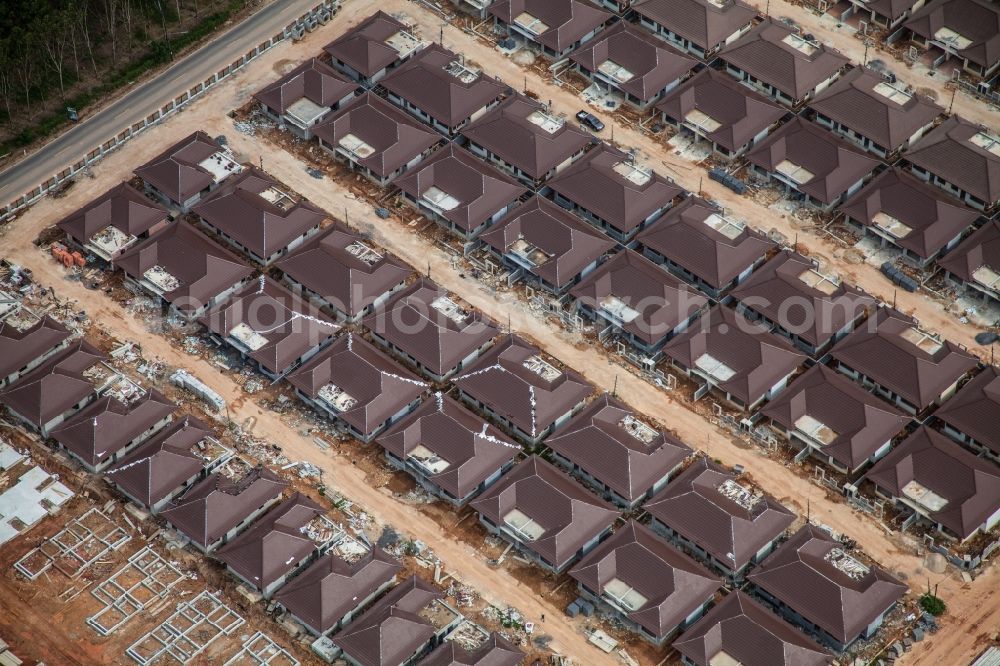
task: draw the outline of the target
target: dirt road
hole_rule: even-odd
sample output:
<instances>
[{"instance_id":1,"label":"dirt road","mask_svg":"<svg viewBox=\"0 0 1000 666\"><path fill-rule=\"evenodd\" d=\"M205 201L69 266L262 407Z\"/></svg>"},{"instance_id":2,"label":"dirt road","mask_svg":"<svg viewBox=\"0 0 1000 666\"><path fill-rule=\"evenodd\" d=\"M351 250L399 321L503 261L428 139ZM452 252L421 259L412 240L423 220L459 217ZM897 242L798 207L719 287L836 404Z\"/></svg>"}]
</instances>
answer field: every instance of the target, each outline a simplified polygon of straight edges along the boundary
<instances>
[{"instance_id":1,"label":"dirt road","mask_svg":"<svg viewBox=\"0 0 1000 666\"><path fill-rule=\"evenodd\" d=\"M546 350L576 368L602 389L610 389L617 375L620 396L637 409L658 418L692 444L729 464L742 464L769 491L804 514L808 500L813 519L851 536L886 567L907 577L916 589L922 588L928 575L913 547L838 502L827 500L819 488L783 465L752 450L736 446L698 414L642 380L611 364L595 363L595 353L578 339L539 319L510 294L496 297L452 269L447 256L398 224L376 220L370 208L337 184L306 177L303 163L281 149L236 133L220 111L241 105L257 87L291 64L317 52L321 46L370 10L349 2L340 18L297 44L284 44L185 111L101 163L94 171L95 179L79 184L62 199L46 199L7 228L0 244L4 255L33 268L40 282L52 285L62 297L75 298L93 317L118 337L142 341L146 354L159 357L169 364L188 368L231 401L243 397L241 390L215 367L178 351L164 339L146 334L143 325L103 295L62 279L63 269L30 244L40 230L128 176L134 166L195 129L227 134L235 150L264 159L264 168L334 214L346 210L352 222L374 232L378 241L418 267L431 262L432 277L500 321L510 314L514 328L541 343ZM281 443L290 457L322 465L333 477L333 485L378 519L408 529L431 546L447 566L494 603L514 605L536 622L542 612L549 616L544 629L554 637L554 645L590 664L616 662L585 643L574 624L562 618L559 610L506 573L489 568L470 548L451 540L447 525L437 524L415 509L369 487L359 469L320 452L311 441L286 427L279 417L246 401L233 418L257 417L255 434ZM924 653L946 655L952 663L961 663L960 655L972 656L983 637L963 628L975 623L987 628L997 612L997 600L991 593L999 578L995 566L967 589L956 577L929 575L949 604L950 616L944 629L929 643L917 645L910 658L924 663ZM494 73L510 81L522 80L523 71L498 53L486 50L459 30L445 29L445 45L465 51ZM925 324L963 342L971 332L960 326L961 336L935 322L931 314L954 325L936 304L918 296L900 300L900 307L917 309ZM548 85L529 74L529 88L551 97L558 111L571 112L581 104L575 94ZM381 5L388 11L404 10L421 25L424 35L436 35L440 20L404 0L389 0ZM772 212L720 191L709 194L757 217L751 222L767 230L777 225ZM693 190L699 175L658 147L648 152L675 166L672 175ZM648 149L649 140L619 127L615 137ZM832 250L816 238L805 241L833 256Z\"/></svg>"}]
</instances>

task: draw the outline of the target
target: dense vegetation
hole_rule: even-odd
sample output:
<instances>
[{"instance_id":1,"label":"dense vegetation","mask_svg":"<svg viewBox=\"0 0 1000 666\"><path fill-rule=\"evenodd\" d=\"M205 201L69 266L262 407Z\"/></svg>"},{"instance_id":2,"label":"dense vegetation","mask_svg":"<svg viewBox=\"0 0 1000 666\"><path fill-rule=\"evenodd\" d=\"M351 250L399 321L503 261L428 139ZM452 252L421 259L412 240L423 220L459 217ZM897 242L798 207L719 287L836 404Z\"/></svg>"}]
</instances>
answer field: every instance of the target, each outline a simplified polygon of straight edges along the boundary
<instances>
[{"instance_id":1,"label":"dense vegetation","mask_svg":"<svg viewBox=\"0 0 1000 666\"><path fill-rule=\"evenodd\" d=\"M4 0L0 5L0 155L29 144L67 122L66 106L80 111L155 67L169 61L182 49L216 30L248 4L254 4L249 0Z\"/></svg>"}]
</instances>

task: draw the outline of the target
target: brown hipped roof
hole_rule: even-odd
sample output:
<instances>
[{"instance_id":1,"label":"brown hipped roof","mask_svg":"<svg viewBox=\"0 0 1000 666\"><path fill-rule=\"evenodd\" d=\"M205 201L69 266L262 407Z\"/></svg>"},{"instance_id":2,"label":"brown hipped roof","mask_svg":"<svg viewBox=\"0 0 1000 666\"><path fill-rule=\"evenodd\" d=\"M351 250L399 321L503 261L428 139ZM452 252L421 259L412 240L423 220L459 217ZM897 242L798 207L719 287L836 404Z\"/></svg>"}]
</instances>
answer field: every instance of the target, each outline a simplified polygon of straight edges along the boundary
<instances>
[{"instance_id":1,"label":"brown hipped roof","mask_svg":"<svg viewBox=\"0 0 1000 666\"><path fill-rule=\"evenodd\" d=\"M905 27L925 39L932 40L942 28L947 28L971 42L966 47L957 51L959 55L987 69L1000 60L1000 8L993 2L974 0L937 0L929 3L915 12L909 20L905 23Z\"/></svg>"},{"instance_id":2,"label":"brown hipped roof","mask_svg":"<svg viewBox=\"0 0 1000 666\"><path fill-rule=\"evenodd\" d=\"M362 141L373 150L370 155L351 154L355 161L382 178L392 174L441 141L441 135L375 94L367 92L346 104L327 119L313 128L312 133L330 146L337 147L349 135ZM340 146L346 151L351 152L350 147Z\"/></svg>"},{"instance_id":3,"label":"brown hipped roof","mask_svg":"<svg viewBox=\"0 0 1000 666\"><path fill-rule=\"evenodd\" d=\"M605 143L587 153L549 182L549 186L556 192L580 207L587 210L623 232L630 232L639 226L653 213L669 205L684 193L683 189L670 180L651 170L646 184L638 184L615 170L616 165L630 161L628 155Z\"/></svg>"},{"instance_id":4,"label":"brown hipped roof","mask_svg":"<svg viewBox=\"0 0 1000 666\"><path fill-rule=\"evenodd\" d=\"M297 492L254 522L250 528L218 550L214 556L247 581L253 583L259 589L263 590L286 575L316 548L317 544L306 531L307 526L316 518L323 515L324 509L307 496Z\"/></svg>"},{"instance_id":5,"label":"brown hipped roof","mask_svg":"<svg viewBox=\"0 0 1000 666\"><path fill-rule=\"evenodd\" d=\"M456 207L439 212L443 217L465 231L476 229L498 212L512 204L528 191L525 187L494 167L480 160L463 148L450 144L396 180L395 184L403 191L419 201L432 186L459 201Z\"/></svg>"},{"instance_id":6,"label":"brown hipped roof","mask_svg":"<svg viewBox=\"0 0 1000 666\"><path fill-rule=\"evenodd\" d=\"M193 207L192 211L198 215L209 225L264 259L282 250L290 243L321 224L326 218L326 213L303 199L295 200L293 192L284 192L282 186L267 174L254 167L249 167L234 177L227 179L222 186ZM270 201L263 194L268 191L279 192L287 197L277 202Z\"/></svg>"},{"instance_id":7,"label":"brown hipped roof","mask_svg":"<svg viewBox=\"0 0 1000 666\"><path fill-rule=\"evenodd\" d=\"M917 142L905 155L907 161L959 187L989 205L1000 202L1000 155L972 143L971 139L980 133L988 131L957 116L951 116ZM993 137L997 136L994 128Z\"/></svg>"},{"instance_id":8,"label":"brown hipped roof","mask_svg":"<svg viewBox=\"0 0 1000 666\"><path fill-rule=\"evenodd\" d=\"M459 76L448 70L455 66L466 67L464 58L436 43L432 43L409 61L385 77L380 83L389 93L405 100L448 128L453 128L463 123L481 109L500 99L506 87L502 82L478 70L470 80L466 80L466 68Z\"/></svg>"},{"instance_id":9,"label":"brown hipped roof","mask_svg":"<svg viewBox=\"0 0 1000 666\"><path fill-rule=\"evenodd\" d=\"M470 650L463 646L457 640L445 641L425 658L418 662L419 666L518 666L522 664L525 657L524 653L515 645L494 631L480 646Z\"/></svg>"},{"instance_id":10,"label":"brown hipped roof","mask_svg":"<svg viewBox=\"0 0 1000 666\"><path fill-rule=\"evenodd\" d=\"M623 425L623 421L630 417L642 422L641 415L637 415L627 405L605 393L547 439L546 443L554 452L567 459L629 501L636 500L685 460L693 452L689 447L667 431L653 429L652 438L648 443Z\"/></svg>"},{"instance_id":11,"label":"brown hipped roof","mask_svg":"<svg viewBox=\"0 0 1000 666\"><path fill-rule=\"evenodd\" d=\"M892 86L898 90L891 99L878 91L879 86L889 85L883 76L860 66L844 74L828 88L817 95L809 104L810 109L829 118L878 144L889 152L899 149L919 130L934 121L944 110L929 99L914 92L901 103L895 100L902 99L903 86L899 83Z\"/></svg>"},{"instance_id":12,"label":"brown hipped roof","mask_svg":"<svg viewBox=\"0 0 1000 666\"><path fill-rule=\"evenodd\" d=\"M730 292L733 298L814 346L822 346L868 310L874 310L876 303L875 299L844 281L834 282L819 270L810 259L790 250L783 250L758 269L743 283ZM813 284L821 276L826 287L821 289Z\"/></svg>"},{"instance_id":13,"label":"brown hipped roof","mask_svg":"<svg viewBox=\"0 0 1000 666\"><path fill-rule=\"evenodd\" d=\"M271 374L282 374L303 355L327 342L341 328L313 305L292 293L269 277L263 275L257 280L252 282L226 302L216 306L199 320L208 330L245 353Z\"/></svg>"},{"instance_id":14,"label":"brown hipped roof","mask_svg":"<svg viewBox=\"0 0 1000 666\"><path fill-rule=\"evenodd\" d=\"M840 642L846 644L860 636L873 621L902 598L908 587L877 566L848 561L843 545L822 528L807 524L759 565L748 577L751 582ZM861 566L857 568L848 568L852 564Z\"/></svg>"},{"instance_id":15,"label":"brown hipped roof","mask_svg":"<svg viewBox=\"0 0 1000 666\"><path fill-rule=\"evenodd\" d=\"M533 437L543 431L589 396L594 388L579 374L569 367L559 367L558 362L542 353L537 347L512 334L502 339L489 350L468 370L454 379L454 384L462 391L491 409L498 415L511 421L517 428ZM551 381L527 365L547 365L558 373Z\"/></svg>"},{"instance_id":16,"label":"brown hipped roof","mask_svg":"<svg viewBox=\"0 0 1000 666\"><path fill-rule=\"evenodd\" d=\"M872 173L881 164L878 160L864 153L860 149L815 123L796 117L772 133L757 146L747 153L747 161L769 172L776 172L779 164L789 162L808 171L812 175L809 179L796 185L798 190L815 198L824 204L832 203L852 186Z\"/></svg>"},{"instance_id":17,"label":"brown hipped roof","mask_svg":"<svg viewBox=\"0 0 1000 666\"><path fill-rule=\"evenodd\" d=\"M287 484L267 468L259 467L251 470L240 479L229 478L220 473L214 473L190 488L160 513L163 518L194 542L207 548L265 504L280 497Z\"/></svg>"},{"instance_id":18,"label":"brown hipped roof","mask_svg":"<svg viewBox=\"0 0 1000 666\"><path fill-rule=\"evenodd\" d=\"M359 84L347 80L326 63L314 57L307 60L276 81L266 86L254 94L255 98L279 114L284 114L290 106L304 98L321 107L331 107L356 89Z\"/></svg>"},{"instance_id":19,"label":"brown hipped roof","mask_svg":"<svg viewBox=\"0 0 1000 666\"><path fill-rule=\"evenodd\" d=\"M692 69L699 65L698 61L683 54L646 30L623 20L604 30L569 55L571 61L595 74L606 61L626 69L632 75L628 79L617 83L620 89L643 101L649 100L660 93L667 86L681 79Z\"/></svg>"},{"instance_id":20,"label":"brown hipped roof","mask_svg":"<svg viewBox=\"0 0 1000 666\"><path fill-rule=\"evenodd\" d=\"M399 32L408 30L405 25L380 9L355 27L324 47L324 51L366 77L370 77L396 62L401 54L385 41Z\"/></svg>"},{"instance_id":21,"label":"brown hipped roof","mask_svg":"<svg viewBox=\"0 0 1000 666\"><path fill-rule=\"evenodd\" d=\"M148 507L155 505L186 481L200 472L206 462L192 450L197 444L213 434L208 425L196 417L186 416L172 422L106 473L106 477L121 488L132 497Z\"/></svg>"},{"instance_id":22,"label":"brown hipped roof","mask_svg":"<svg viewBox=\"0 0 1000 666\"><path fill-rule=\"evenodd\" d=\"M22 368L37 360L72 336L71 332L62 324L47 314L29 327L21 329L7 322L0 322L0 381L17 372Z\"/></svg>"},{"instance_id":23,"label":"brown hipped roof","mask_svg":"<svg viewBox=\"0 0 1000 666\"><path fill-rule=\"evenodd\" d=\"M83 244L87 242L96 234L109 226L113 226L128 236L138 237L168 218L168 212L161 206L127 183L122 183L112 188L62 220L58 224L59 228L79 243Z\"/></svg>"},{"instance_id":24,"label":"brown hipped roof","mask_svg":"<svg viewBox=\"0 0 1000 666\"><path fill-rule=\"evenodd\" d=\"M720 580L689 557L656 536L648 527L631 520L571 569L569 575L597 595L603 596L607 585L613 581L625 584L644 599L642 605L636 609L618 608L630 619L658 638L665 636L711 599L722 584Z\"/></svg>"},{"instance_id":25,"label":"brown hipped roof","mask_svg":"<svg viewBox=\"0 0 1000 666\"><path fill-rule=\"evenodd\" d=\"M391 581L404 567L379 548L375 547L356 561L348 561L334 552L327 553L280 589L274 599L301 621L318 633L324 633L335 626L347 614L357 608L360 602Z\"/></svg>"},{"instance_id":26,"label":"brown hipped roof","mask_svg":"<svg viewBox=\"0 0 1000 666\"><path fill-rule=\"evenodd\" d=\"M487 316L463 303L457 297L428 278L420 278L362 321L365 327L413 358L434 375L443 376L454 370L464 359L498 335L497 327ZM453 305L458 306L454 312L448 309Z\"/></svg>"},{"instance_id":27,"label":"brown hipped roof","mask_svg":"<svg viewBox=\"0 0 1000 666\"><path fill-rule=\"evenodd\" d=\"M496 0L488 9L489 14L508 24L514 23L525 13L544 24L544 30L534 38L537 42L557 52L561 52L582 38L606 23L612 18L611 14L590 3L577 0Z\"/></svg>"},{"instance_id":28,"label":"brown hipped roof","mask_svg":"<svg viewBox=\"0 0 1000 666\"><path fill-rule=\"evenodd\" d=\"M931 352L905 337L910 329L917 327L916 319L889 308L881 308L874 315L875 329L870 324L860 327L837 344L831 352L834 360L862 373L877 383L899 395L920 410L930 405L950 386L978 365L976 357L950 341L940 340L940 348Z\"/></svg>"},{"instance_id":29,"label":"brown hipped roof","mask_svg":"<svg viewBox=\"0 0 1000 666\"><path fill-rule=\"evenodd\" d=\"M765 19L737 41L723 48L718 56L724 61L751 75L763 83L769 84L794 100L800 100L851 62L836 50L820 44L815 52L809 55L784 42L788 36L796 34L793 29L769 19Z\"/></svg>"},{"instance_id":30,"label":"brown hipped roof","mask_svg":"<svg viewBox=\"0 0 1000 666\"><path fill-rule=\"evenodd\" d=\"M769 495L746 486L736 477L705 458L699 458L645 505L646 510L655 518L732 570L737 570L750 562L762 548L780 536L795 519L794 514ZM736 483L751 496L745 506L723 493L722 489Z\"/></svg>"},{"instance_id":31,"label":"brown hipped roof","mask_svg":"<svg viewBox=\"0 0 1000 666\"><path fill-rule=\"evenodd\" d=\"M707 0L641 0L632 5L637 14L666 28L708 52L723 43L732 35L751 23L757 14L756 10L743 2L728 0L718 3Z\"/></svg>"},{"instance_id":32,"label":"brown hipped roof","mask_svg":"<svg viewBox=\"0 0 1000 666\"><path fill-rule=\"evenodd\" d=\"M94 384L83 375L84 371L105 359L102 353L87 342L81 339L74 342L65 350L59 353L28 374L20 378L0 394L0 402L38 428L61 415L95 391Z\"/></svg>"},{"instance_id":33,"label":"brown hipped roof","mask_svg":"<svg viewBox=\"0 0 1000 666\"><path fill-rule=\"evenodd\" d=\"M199 164L215 154L225 151L220 145L203 131L196 131L175 144L148 162L135 169L134 173L147 183L149 183L175 203L181 204L216 181L212 173Z\"/></svg>"},{"instance_id":34,"label":"brown hipped roof","mask_svg":"<svg viewBox=\"0 0 1000 666\"><path fill-rule=\"evenodd\" d=\"M429 480L456 498L465 498L483 482L509 462L520 452L520 447L513 443L498 429L470 412L454 400L438 392L433 398L427 400L409 416L378 438L378 444L401 460L405 460L414 454L414 448L421 446L448 465L441 471L427 475Z\"/></svg>"},{"instance_id":35,"label":"brown hipped roof","mask_svg":"<svg viewBox=\"0 0 1000 666\"><path fill-rule=\"evenodd\" d=\"M804 416L808 416L827 427L834 435L833 439L822 446L820 450L850 470L856 469L909 424L910 419L839 373L823 365L816 365L799 377L773 401L764 407L760 412L790 431L797 430L796 423Z\"/></svg>"},{"instance_id":36,"label":"brown hipped roof","mask_svg":"<svg viewBox=\"0 0 1000 666\"><path fill-rule=\"evenodd\" d=\"M436 600L444 598L444 594L430 584L414 576L398 585L378 601L366 612L333 637L333 641L344 653L361 666L396 666L403 663L431 639L437 628L418 613Z\"/></svg>"},{"instance_id":37,"label":"brown hipped roof","mask_svg":"<svg viewBox=\"0 0 1000 666\"><path fill-rule=\"evenodd\" d=\"M277 268L289 277L314 292L337 309L352 317L358 314L384 294L406 280L414 272L408 265L338 221L322 232L303 247L276 264Z\"/></svg>"},{"instance_id":38,"label":"brown hipped roof","mask_svg":"<svg viewBox=\"0 0 1000 666\"><path fill-rule=\"evenodd\" d=\"M171 224L148 239L130 249L114 260L114 266L123 270L128 276L137 281L143 281L145 272L158 266L178 281L178 287L164 293L163 298L183 312L189 312L209 302L221 293L248 278L254 270L239 261L236 255L214 243L204 234L185 222L179 221Z\"/></svg>"},{"instance_id":39,"label":"brown hipped roof","mask_svg":"<svg viewBox=\"0 0 1000 666\"><path fill-rule=\"evenodd\" d=\"M79 412L53 430L50 434L56 441L89 465L96 466L126 446L134 439L174 412L176 405L155 389L149 389L143 396L130 403L125 403L112 396L103 396Z\"/></svg>"},{"instance_id":40,"label":"brown hipped roof","mask_svg":"<svg viewBox=\"0 0 1000 666\"><path fill-rule=\"evenodd\" d=\"M699 278L713 288L718 289L728 284L772 250L777 245L748 225L732 238L709 225L706 221L713 216L723 216L723 212L708 201L697 197L689 197L670 210L652 226L640 233L637 239L640 245L650 249Z\"/></svg>"},{"instance_id":41,"label":"brown hipped roof","mask_svg":"<svg viewBox=\"0 0 1000 666\"><path fill-rule=\"evenodd\" d=\"M707 354L733 371L729 378L715 381L716 386L741 400L747 405L752 405L781 380L797 369L808 358L792 347L790 343L756 322L752 322L729 307L717 305L703 315L703 319L667 343L663 349L664 354L689 369L696 368L698 360Z\"/></svg>"},{"instance_id":42,"label":"brown hipped roof","mask_svg":"<svg viewBox=\"0 0 1000 666\"><path fill-rule=\"evenodd\" d=\"M501 255L517 252L513 247L520 241L526 241L528 245L541 251L541 257L534 254L521 258L534 264L530 272L555 287L560 288L572 282L586 268L616 245L612 240L575 216L544 197L534 195L531 199L509 212L491 228L480 236L481 240Z\"/></svg>"},{"instance_id":43,"label":"brown hipped roof","mask_svg":"<svg viewBox=\"0 0 1000 666\"><path fill-rule=\"evenodd\" d=\"M934 522L940 524L962 539L966 539L985 524L1000 508L1000 468L993 462L976 456L948 437L925 426L921 427L881 459L864 477L893 497L906 499L923 507ZM934 506L923 505L914 493L928 491L937 496L939 503ZM911 484L916 485L917 490L911 490Z\"/></svg>"},{"instance_id":44,"label":"brown hipped roof","mask_svg":"<svg viewBox=\"0 0 1000 666\"><path fill-rule=\"evenodd\" d=\"M606 299L613 298L638 311L638 316L622 324L623 329L649 344L655 343L695 315L709 301L702 294L635 251L626 248L613 256L572 289L571 294L578 301L597 311L603 309Z\"/></svg>"},{"instance_id":45,"label":"brown hipped roof","mask_svg":"<svg viewBox=\"0 0 1000 666\"><path fill-rule=\"evenodd\" d=\"M520 169L536 181L581 151L591 143L591 137L566 119L559 118L560 125L550 133L546 128L553 117L541 103L516 93L507 98L497 107L462 129L461 135L471 142L487 149L507 163Z\"/></svg>"},{"instance_id":46,"label":"brown hipped roof","mask_svg":"<svg viewBox=\"0 0 1000 666\"><path fill-rule=\"evenodd\" d=\"M967 383L935 412L935 417L986 447L996 455L1000 456L1000 371L993 365L987 367Z\"/></svg>"},{"instance_id":47,"label":"brown hipped roof","mask_svg":"<svg viewBox=\"0 0 1000 666\"><path fill-rule=\"evenodd\" d=\"M897 167L893 167L878 176L846 201L838 210L864 226L875 226L875 217L881 213L900 221L912 230L894 240L898 245L915 253L922 258L929 258L941 251L949 242L975 223L981 213L965 206L942 190L923 181L908 172Z\"/></svg>"},{"instance_id":48,"label":"brown hipped roof","mask_svg":"<svg viewBox=\"0 0 1000 666\"><path fill-rule=\"evenodd\" d=\"M363 434L371 433L379 426L421 395L427 386L418 378L360 337L348 332L287 377L294 387L313 400L318 399L320 390L329 383L343 390L357 402L337 416Z\"/></svg>"},{"instance_id":49,"label":"brown hipped roof","mask_svg":"<svg viewBox=\"0 0 1000 666\"><path fill-rule=\"evenodd\" d=\"M581 548L612 525L619 515L612 507L582 487L567 475L539 457L532 455L506 474L484 495L471 503L472 508L499 526L505 525L505 516L516 509L527 516L543 530L538 538L522 544L557 568L573 558Z\"/></svg>"},{"instance_id":50,"label":"brown hipped roof","mask_svg":"<svg viewBox=\"0 0 1000 666\"><path fill-rule=\"evenodd\" d=\"M787 110L755 91L736 81L729 75L711 68L705 68L670 92L655 107L669 118L678 123L683 122L689 113L696 110L706 115L718 124L718 128L704 133L711 140L731 152L741 148L785 115Z\"/></svg>"},{"instance_id":51,"label":"brown hipped roof","mask_svg":"<svg viewBox=\"0 0 1000 666\"><path fill-rule=\"evenodd\" d=\"M673 642L672 647L696 666L712 666L717 656L723 653L743 666L823 666L832 662L832 656L802 632L781 620L777 615L761 606L742 591L736 590L729 594L692 627Z\"/></svg>"},{"instance_id":52,"label":"brown hipped roof","mask_svg":"<svg viewBox=\"0 0 1000 666\"><path fill-rule=\"evenodd\" d=\"M976 282L975 273L979 268L987 266L1000 274L1000 220L993 220L985 224L971 234L961 243L943 257L937 260L937 264L966 282ZM987 287L997 291L996 287Z\"/></svg>"}]
</instances>

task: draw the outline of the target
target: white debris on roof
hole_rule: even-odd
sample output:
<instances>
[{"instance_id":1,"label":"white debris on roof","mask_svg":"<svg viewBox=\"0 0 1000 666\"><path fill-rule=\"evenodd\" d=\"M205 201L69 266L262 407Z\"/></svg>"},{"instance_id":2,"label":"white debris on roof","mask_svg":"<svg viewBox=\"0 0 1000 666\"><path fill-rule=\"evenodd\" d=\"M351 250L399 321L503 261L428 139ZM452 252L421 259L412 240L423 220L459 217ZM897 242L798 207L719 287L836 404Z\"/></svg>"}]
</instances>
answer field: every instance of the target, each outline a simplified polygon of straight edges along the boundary
<instances>
[{"instance_id":1,"label":"white debris on roof","mask_svg":"<svg viewBox=\"0 0 1000 666\"><path fill-rule=\"evenodd\" d=\"M519 449L519 447L499 439L487 433L489 424L484 422L482 430L477 436L491 443L502 445L509 448L515 449Z\"/></svg>"},{"instance_id":2,"label":"white debris on roof","mask_svg":"<svg viewBox=\"0 0 1000 666\"><path fill-rule=\"evenodd\" d=\"M532 438L536 437L536 411L537 405L534 386L530 385L528 386L529 393L529 400L531 408L531 434Z\"/></svg>"}]
</instances>

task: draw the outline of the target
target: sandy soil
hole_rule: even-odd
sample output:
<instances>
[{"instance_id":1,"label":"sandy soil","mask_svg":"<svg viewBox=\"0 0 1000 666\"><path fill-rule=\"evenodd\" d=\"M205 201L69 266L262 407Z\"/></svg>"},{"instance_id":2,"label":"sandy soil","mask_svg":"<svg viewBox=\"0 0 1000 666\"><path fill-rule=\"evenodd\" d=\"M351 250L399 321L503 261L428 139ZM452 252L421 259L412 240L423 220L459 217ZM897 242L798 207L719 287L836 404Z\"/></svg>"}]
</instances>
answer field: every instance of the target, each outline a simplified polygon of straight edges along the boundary
<instances>
[{"instance_id":1,"label":"sandy soil","mask_svg":"<svg viewBox=\"0 0 1000 666\"><path fill-rule=\"evenodd\" d=\"M405 527L427 543L457 576L495 604L516 606L532 621L546 614L545 632L553 636L553 649L573 655L588 664L617 663L617 658L604 655L582 640L578 625L563 617L557 604L536 594L509 573L489 568L469 546L455 543L449 532L451 523L442 523L370 486L362 470L319 450L310 439L286 427L280 417L249 402L237 384L214 366L183 353L165 339L145 334L145 326L103 295L64 279L63 269L30 244L39 231L129 175L132 168L195 129L228 136L234 149L252 162L262 156L265 168L319 205L338 215L345 211L354 225L373 232L378 242L421 269L430 261L432 277L501 322L510 315L514 328L584 374L600 388L610 390L617 376L619 395L632 406L674 428L684 440L729 464L741 464L772 494L804 514L808 503L813 519L849 535L885 567L907 578L917 590L924 586L929 575L951 610L943 631L916 647L908 658L915 663L935 663L928 655L946 655L953 664L973 655L995 623L997 570L994 566L968 588L955 576L929 574L914 546L839 502L829 500L821 489L781 463L732 441L676 397L665 393L599 356L584 341L539 318L510 294L495 294L451 268L449 257L397 222L377 220L368 204L359 200L340 184L308 177L302 161L271 144L237 133L221 112L244 104L255 89L288 65L318 52L321 46L371 11L366 3L348 3L337 20L298 43L281 45L190 108L96 166L93 180L79 183L60 199L46 199L6 228L0 244L4 255L32 268L41 283L53 286L62 297L77 300L93 319L121 338L141 341L146 355L159 357L168 364L188 368L234 404L234 421L256 416L255 435L280 443L290 457L324 466L330 483L382 522ZM478 63L507 81L522 81L525 71L464 33L451 27L445 29L445 45L472 54ZM924 324L959 342L969 342L974 331L945 314L940 305L921 295L899 294L899 307L916 312ZM636 132L618 127L614 138L642 148L658 169L661 161L671 176L689 189L696 190L701 174ZM702 189L764 229L777 228L791 238L795 230L791 222L706 180ZM582 104L574 93L550 85L528 72L528 85L562 112L571 113ZM844 276L891 300L892 289L873 268L838 263ZM426 36L437 36L440 19L405 0L388 0L379 6L388 11L404 11L418 23ZM799 233L799 244L835 263L838 248L807 233ZM977 624L983 632L967 630Z\"/></svg>"}]
</instances>

